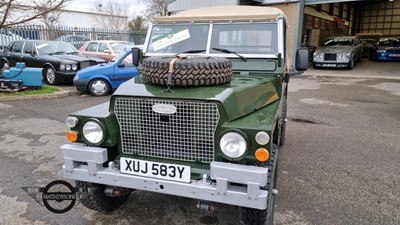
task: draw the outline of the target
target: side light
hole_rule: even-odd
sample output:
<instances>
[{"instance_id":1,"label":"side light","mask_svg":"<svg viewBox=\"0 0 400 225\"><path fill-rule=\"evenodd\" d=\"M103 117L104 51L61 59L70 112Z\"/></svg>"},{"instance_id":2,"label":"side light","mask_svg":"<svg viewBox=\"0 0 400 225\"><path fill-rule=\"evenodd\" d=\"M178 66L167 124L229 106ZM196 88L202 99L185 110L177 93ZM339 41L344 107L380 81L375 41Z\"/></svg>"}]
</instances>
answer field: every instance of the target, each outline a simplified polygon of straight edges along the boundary
<instances>
[{"instance_id":1,"label":"side light","mask_svg":"<svg viewBox=\"0 0 400 225\"><path fill-rule=\"evenodd\" d=\"M69 141L73 142L77 141L78 137L78 134L74 131L70 131L67 133L67 137Z\"/></svg>"},{"instance_id":2,"label":"side light","mask_svg":"<svg viewBox=\"0 0 400 225\"><path fill-rule=\"evenodd\" d=\"M269 156L269 152L264 148L260 148L256 150L255 155L256 159L259 161L264 162L268 160Z\"/></svg>"},{"instance_id":3,"label":"side light","mask_svg":"<svg viewBox=\"0 0 400 225\"><path fill-rule=\"evenodd\" d=\"M70 116L68 117L67 117L66 121L66 125L70 128L71 128L75 127L78 123L78 119L76 117Z\"/></svg>"},{"instance_id":4,"label":"side light","mask_svg":"<svg viewBox=\"0 0 400 225\"><path fill-rule=\"evenodd\" d=\"M260 145L264 145L268 144L269 140L270 142L270 138L268 134L269 133L263 132L265 131L261 131L257 133L255 137L256 142Z\"/></svg>"}]
</instances>

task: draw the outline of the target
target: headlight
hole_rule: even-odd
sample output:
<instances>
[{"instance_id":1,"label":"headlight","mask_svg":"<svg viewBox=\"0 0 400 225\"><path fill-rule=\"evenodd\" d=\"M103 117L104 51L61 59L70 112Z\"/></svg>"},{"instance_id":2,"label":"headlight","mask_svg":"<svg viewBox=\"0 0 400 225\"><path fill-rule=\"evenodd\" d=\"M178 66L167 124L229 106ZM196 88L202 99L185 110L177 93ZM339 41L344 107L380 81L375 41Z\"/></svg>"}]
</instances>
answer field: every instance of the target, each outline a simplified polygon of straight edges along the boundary
<instances>
[{"instance_id":1,"label":"headlight","mask_svg":"<svg viewBox=\"0 0 400 225\"><path fill-rule=\"evenodd\" d=\"M72 70L77 70L78 68L76 64L73 64L72 66Z\"/></svg>"},{"instance_id":2,"label":"headlight","mask_svg":"<svg viewBox=\"0 0 400 225\"><path fill-rule=\"evenodd\" d=\"M71 70L71 65L67 64L65 67L66 70Z\"/></svg>"},{"instance_id":3,"label":"headlight","mask_svg":"<svg viewBox=\"0 0 400 225\"><path fill-rule=\"evenodd\" d=\"M101 127L98 123L93 121L90 121L84 124L86 125L83 126L83 130L82 130L84 138L89 142L94 144L98 144L99 143L103 140L104 134L104 133Z\"/></svg>"},{"instance_id":4,"label":"headlight","mask_svg":"<svg viewBox=\"0 0 400 225\"><path fill-rule=\"evenodd\" d=\"M344 53L336 55L338 56L338 59L348 59L350 57L350 53Z\"/></svg>"},{"instance_id":5,"label":"headlight","mask_svg":"<svg viewBox=\"0 0 400 225\"><path fill-rule=\"evenodd\" d=\"M65 65L63 64L60 65L60 70L65 70Z\"/></svg>"},{"instance_id":6,"label":"headlight","mask_svg":"<svg viewBox=\"0 0 400 225\"><path fill-rule=\"evenodd\" d=\"M220 147L223 153L227 156L231 158L237 158L242 156L246 151L247 146L246 141L243 136L237 133L233 132L230 132L223 135L220 141Z\"/></svg>"},{"instance_id":7,"label":"headlight","mask_svg":"<svg viewBox=\"0 0 400 225\"><path fill-rule=\"evenodd\" d=\"M314 58L323 58L324 57L324 53L314 53Z\"/></svg>"},{"instance_id":8,"label":"headlight","mask_svg":"<svg viewBox=\"0 0 400 225\"><path fill-rule=\"evenodd\" d=\"M268 133L264 132L265 131L261 131L257 133L255 137L256 142L260 145L265 145L270 141L270 137L269 137Z\"/></svg>"},{"instance_id":9,"label":"headlight","mask_svg":"<svg viewBox=\"0 0 400 225\"><path fill-rule=\"evenodd\" d=\"M67 117L66 121L66 125L70 128L72 128L76 126L78 122L78 119L75 117L70 116L68 117Z\"/></svg>"}]
</instances>

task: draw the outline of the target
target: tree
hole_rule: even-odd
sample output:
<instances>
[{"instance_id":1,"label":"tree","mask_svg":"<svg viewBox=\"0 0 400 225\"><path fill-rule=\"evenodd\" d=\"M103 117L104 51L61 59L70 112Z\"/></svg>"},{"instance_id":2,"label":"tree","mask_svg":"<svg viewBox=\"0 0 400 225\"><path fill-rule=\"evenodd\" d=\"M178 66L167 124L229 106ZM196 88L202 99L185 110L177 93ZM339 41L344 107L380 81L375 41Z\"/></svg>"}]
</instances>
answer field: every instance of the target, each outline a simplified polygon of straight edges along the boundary
<instances>
[{"instance_id":1,"label":"tree","mask_svg":"<svg viewBox=\"0 0 400 225\"><path fill-rule=\"evenodd\" d=\"M143 17L138 15L139 16L137 16L129 22L129 25L128 23L130 29L132 30L141 31L139 30L144 30L145 28L145 21Z\"/></svg>"},{"instance_id":2,"label":"tree","mask_svg":"<svg viewBox=\"0 0 400 225\"><path fill-rule=\"evenodd\" d=\"M152 17L155 16L165 16L166 14L166 4L165 0L145 0L144 2L146 6L146 10L145 11L144 16L147 21L151 21Z\"/></svg>"},{"instance_id":3,"label":"tree","mask_svg":"<svg viewBox=\"0 0 400 225\"><path fill-rule=\"evenodd\" d=\"M19 24L22 24L33 20L42 18L50 13L55 11L61 9L67 5L71 0L34 0L30 1L18 0L0 0L0 28L4 28Z\"/></svg>"},{"instance_id":4,"label":"tree","mask_svg":"<svg viewBox=\"0 0 400 225\"><path fill-rule=\"evenodd\" d=\"M95 11L98 15L95 16L95 20L104 27L105 27L116 30L122 30L127 28L128 23L127 18L128 14L128 10L129 8L126 2L120 3L115 1L107 0L106 0L104 4L102 1L95 3Z\"/></svg>"}]
</instances>

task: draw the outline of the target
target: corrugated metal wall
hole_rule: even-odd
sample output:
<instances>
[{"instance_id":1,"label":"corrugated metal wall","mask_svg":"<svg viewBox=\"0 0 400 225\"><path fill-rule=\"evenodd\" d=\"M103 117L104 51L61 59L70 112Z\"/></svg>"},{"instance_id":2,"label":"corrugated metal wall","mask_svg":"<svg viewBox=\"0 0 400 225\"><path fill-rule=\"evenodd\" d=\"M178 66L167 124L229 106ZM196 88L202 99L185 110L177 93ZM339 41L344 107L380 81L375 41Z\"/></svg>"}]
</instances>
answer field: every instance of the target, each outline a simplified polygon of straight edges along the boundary
<instances>
[{"instance_id":1,"label":"corrugated metal wall","mask_svg":"<svg viewBox=\"0 0 400 225\"><path fill-rule=\"evenodd\" d=\"M386 36L400 36L400 1L398 0L392 1L382 1L367 5L362 5L361 12L360 22L359 27L359 33L380 33Z\"/></svg>"}]
</instances>

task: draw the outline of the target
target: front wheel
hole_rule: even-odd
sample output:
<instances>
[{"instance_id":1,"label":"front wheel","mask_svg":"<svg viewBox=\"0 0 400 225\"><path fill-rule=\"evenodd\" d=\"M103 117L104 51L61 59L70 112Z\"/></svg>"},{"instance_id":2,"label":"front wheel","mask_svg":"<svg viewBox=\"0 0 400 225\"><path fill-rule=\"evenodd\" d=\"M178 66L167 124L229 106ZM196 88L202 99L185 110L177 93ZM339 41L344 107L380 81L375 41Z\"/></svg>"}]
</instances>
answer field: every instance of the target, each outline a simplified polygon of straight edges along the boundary
<instances>
[{"instance_id":1,"label":"front wheel","mask_svg":"<svg viewBox=\"0 0 400 225\"><path fill-rule=\"evenodd\" d=\"M353 58L348 64L347 68L351 70L352 69L354 68L355 61L354 63L355 59Z\"/></svg>"},{"instance_id":2,"label":"front wheel","mask_svg":"<svg viewBox=\"0 0 400 225\"><path fill-rule=\"evenodd\" d=\"M52 85L58 84L58 78L57 78L55 70L51 67L48 67L44 68L44 79L47 84Z\"/></svg>"},{"instance_id":3,"label":"front wheel","mask_svg":"<svg viewBox=\"0 0 400 225\"><path fill-rule=\"evenodd\" d=\"M111 212L117 209L128 200L130 194L117 197L113 197L107 196L104 192L106 186L104 185L85 182L81 181L77 181L76 184L77 188L80 188L82 192L82 196L80 200L83 205L87 208L93 210L101 212Z\"/></svg>"},{"instance_id":4,"label":"front wheel","mask_svg":"<svg viewBox=\"0 0 400 225\"><path fill-rule=\"evenodd\" d=\"M243 207L240 207L239 211L240 221L240 225L273 225L274 216L275 200L275 196L272 191L276 188L277 165L278 157L278 146L275 144L273 144L270 161L269 163L257 163L258 166L268 168L268 181L267 186L262 188L268 190L267 208L263 210L256 209Z\"/></svg>"},{"instance_id":5,"label":"front wheel","mask_svg":"<svg viewBox=\"0 0 400 225\"><path fill-rule=\"evenodd\" d=\"M107 81L106 81L102 79L95 79L91 81L90 80L88 87L89 92L93 95L96 96L102 96L107 95L110 91L110 86Z\"/></svg>"}]
</instances>

